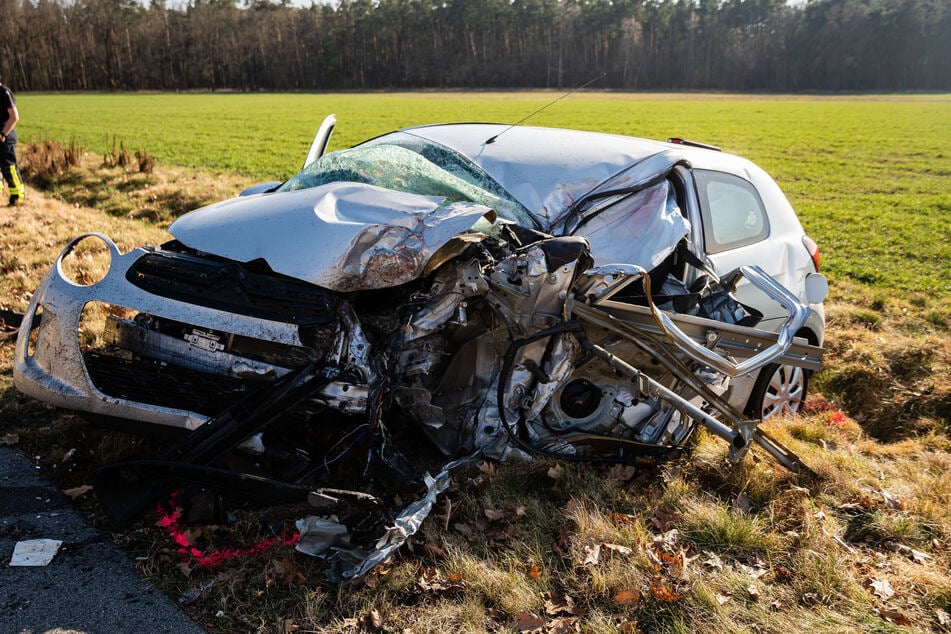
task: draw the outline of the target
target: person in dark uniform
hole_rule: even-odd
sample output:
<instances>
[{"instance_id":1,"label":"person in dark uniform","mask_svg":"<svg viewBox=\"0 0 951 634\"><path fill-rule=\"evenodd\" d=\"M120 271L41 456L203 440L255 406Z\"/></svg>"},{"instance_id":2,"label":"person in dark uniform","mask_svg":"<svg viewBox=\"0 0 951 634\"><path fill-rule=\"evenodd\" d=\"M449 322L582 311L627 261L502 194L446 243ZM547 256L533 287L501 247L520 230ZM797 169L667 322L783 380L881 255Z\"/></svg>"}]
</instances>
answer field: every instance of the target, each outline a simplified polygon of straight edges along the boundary
<instances>
[{"instance_id":1,"label":"person in dark uniform","mask_svg":"<svg viewBox=\"0 0 951 634\"><path fill-rule=\"evenodd\" d=\"M15 128L19 120L19 115L13 94L7 87L0 83L0 171L7 184L10 196L9 201L9 206L17 206L23 202L25 195L25 190L17 164L16 151L17 136Z\"/></svg>"}]
</instances>

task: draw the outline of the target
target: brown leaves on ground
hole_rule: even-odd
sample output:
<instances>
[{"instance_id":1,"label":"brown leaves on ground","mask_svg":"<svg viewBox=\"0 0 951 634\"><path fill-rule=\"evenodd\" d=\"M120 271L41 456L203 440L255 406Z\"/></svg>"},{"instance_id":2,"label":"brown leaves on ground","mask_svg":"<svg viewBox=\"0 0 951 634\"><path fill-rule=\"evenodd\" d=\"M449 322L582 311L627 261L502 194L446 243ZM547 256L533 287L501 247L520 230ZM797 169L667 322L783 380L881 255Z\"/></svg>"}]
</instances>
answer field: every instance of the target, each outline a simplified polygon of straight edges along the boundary
<instances>
[{"instance_id":1,"label":"brown leaves on ground","mask_svg":"<svg viewBox=\"0 0 951 634\"><path fill-rule=\"evenodd\" d=\"M501 509L484 508L481 516L470 522L459 522L453 525L454 530L462 535L471 543L485 543L490 546L496 546L506 542L516 535L517 530L515 524L523 520L527 513L527 507L523 505L509 505Z\"/></svg>"},{"instance_id":2,"label":"brown leaves on ground","mask_svg":"<svg viewBox=\"0 0 951 634\"><path fill-rule=\"evenodd\" d=\"M352 617L342 620L341 625L344 631L353 632L368 631L375 632L384 630L385 624L383 617L378 609L372 609L359 617Z\"/></svg>"},{"instance_id":3,"label":"brown leaves on ground","mask_svg":"<svg viewBox=\"0 0 951 634\"><path fill-rule=\"evenodd\" d=\"M545 600L545 613L540 615L524 610L515 616L514 623L509 624L515 631L536 634L567 634L580 631L581 620L586 611L577 607L573 598L567 595L562 595L555 597L547 593L543 596Z\"/></svg>"},{"instance_id":4,"label":"brown leaves on ground","mask_svg":"<svg viewBox=\"0 0 951 634\"><path fill-rule=\"evenodd\" d=\"M868 579L866 587L876 596L883 600L887 600L894 596L895 592L890 583L887 579Z\"/></svg>"},{"instance_id":5,"label":"brown leaves on ground","mask_svg":"<svg viewBox=\"0 0 951 634\"><path fill-rule=\"evenodd\" d=\"M421 593L436 595L455 595L463 593L468 588L461 575L457 573L447 573L437 568L420 566L416 586Z\"/></svg>"},{"instance_id":6,"label":"brown leaves on ground","mask_svg":"<svg viewBox=\"0 0 951 634\"><path fill-rule=\"evenodd\" d=\"M287 556L281 560L273 561L271 565L271 570L278 580L289 586L301 585L307 583L307 578L300 570L291 557ZM273 581L269 575L268 582Z\"/></svg>"},{"instance_id":7,"label":"brown leaves on ground","mask_svg":"<svg viewBox=\"0 0 951 634\"><path fill-rule=\"evenodd\" d=\"M662 532L666 532L672 529L682 518L682 514L674 509L664 508L658 508L651 517L650 521L654 528Z\"/></svg>"}]
</instances>

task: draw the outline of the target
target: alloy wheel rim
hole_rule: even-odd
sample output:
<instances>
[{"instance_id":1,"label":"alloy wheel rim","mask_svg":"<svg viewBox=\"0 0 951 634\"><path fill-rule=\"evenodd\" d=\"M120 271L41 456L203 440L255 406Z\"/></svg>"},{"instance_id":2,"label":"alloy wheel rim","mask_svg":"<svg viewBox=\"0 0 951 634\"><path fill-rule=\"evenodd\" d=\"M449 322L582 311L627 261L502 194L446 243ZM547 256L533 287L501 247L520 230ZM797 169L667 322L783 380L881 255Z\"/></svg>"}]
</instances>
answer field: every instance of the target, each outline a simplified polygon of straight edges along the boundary
<instances>
[{"instance_id":1,"label":"alloy wheel rim","mask_svg":"<svg viewBox=\"0 0 951 634\"><path fill-rule=\"evenodd\" d=\"M801 408L805 390L805 374L801 368L788 365L779 365L771 376L762 400L761 413L761 418L765 420L774 416L782 414L798 413Z\"/></svg>"}]
</instances>

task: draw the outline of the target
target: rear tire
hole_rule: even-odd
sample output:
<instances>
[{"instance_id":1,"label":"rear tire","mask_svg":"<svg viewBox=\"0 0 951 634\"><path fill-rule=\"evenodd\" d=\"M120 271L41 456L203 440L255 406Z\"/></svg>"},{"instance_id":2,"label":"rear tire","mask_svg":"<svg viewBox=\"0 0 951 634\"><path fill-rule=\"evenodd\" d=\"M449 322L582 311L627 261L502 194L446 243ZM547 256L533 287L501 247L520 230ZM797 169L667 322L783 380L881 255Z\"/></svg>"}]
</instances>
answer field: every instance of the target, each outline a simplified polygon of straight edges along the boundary
<instances>
[{"instance_id":1,"label":"rear tire","mask_svg":"<svg viewBox=\"0 0 951 634\"><path fill-rule=\"evenodd\" d=\"M754 386L746 409L748 415L766 420L777 415L798 413L802 408L807 394L810 372L799 367L782 364L769 364L761 370Z\"/></svg>"}]
</instances>

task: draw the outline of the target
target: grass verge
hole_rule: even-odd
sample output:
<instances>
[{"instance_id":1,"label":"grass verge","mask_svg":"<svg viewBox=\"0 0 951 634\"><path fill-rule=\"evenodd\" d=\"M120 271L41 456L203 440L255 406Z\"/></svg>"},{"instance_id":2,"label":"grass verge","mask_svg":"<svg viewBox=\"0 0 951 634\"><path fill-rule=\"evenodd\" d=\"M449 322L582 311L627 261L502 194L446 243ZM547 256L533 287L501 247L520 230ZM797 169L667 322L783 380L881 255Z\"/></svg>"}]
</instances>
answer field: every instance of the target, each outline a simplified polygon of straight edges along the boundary
<instances>
[{"instance_id":1,"label":"grass verge","mask_svg":"<svg viewBox=\"0 0 951 634\"><path fill-rule=\"evenodd\" d=\"M139 570L174 598L186 597L188 614L211 631L461 631L629 632L748 631L938 631L951 629L951 541L951 445L947 432L949 338L943 298L922 302L840 279L830 300L827 367L814 383L825 398L814 396L804 417L773 422L768 429L815 470L816 478L796 477L755 456L738 466L728 465L722 442L701 434L689 455L663 463L605 467L548 462L490 465L457 481L411 543L361 582L339 589L323 581L320 564L280 542L259 552L249 550L297 517L288 509L238 509L222 523L189 523L183 538L203 552L233 550L244 554L207 567L181 551L154 514L117 537L136 559ZM123 249L166 239L161 227L176 211L158 202L158 191L185 190L197 200L211 200L238 191L244 184L190 171L157 169L145 176L103 166L88 156L76 175L50 185L52 196L31 192L25 207L0 211L3 307L19 311L63 244L78 233L94 230L110 234ZM0 438L37 460L66 490L88 484L92 469L106 461L154 452L154 441L93 427L73 415L21 397L11 385L12 336L5 332L0 340ZM96 524L107 525L91 494L80 494L75 502ZM131 212L151 188L156 195L156 209L143 216ZM98 264L91 253L76 274L95 276Z\"/></svg>"}]
</instances>

